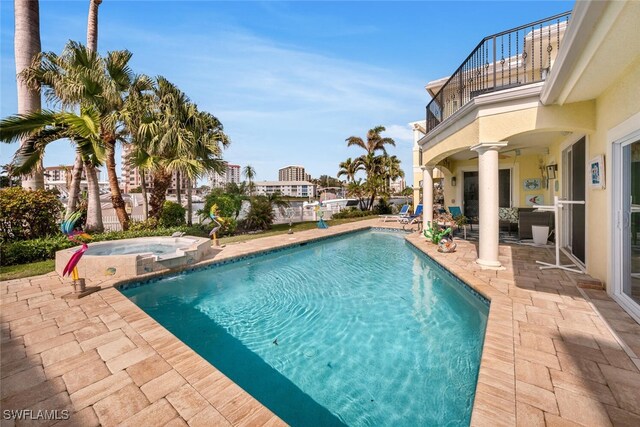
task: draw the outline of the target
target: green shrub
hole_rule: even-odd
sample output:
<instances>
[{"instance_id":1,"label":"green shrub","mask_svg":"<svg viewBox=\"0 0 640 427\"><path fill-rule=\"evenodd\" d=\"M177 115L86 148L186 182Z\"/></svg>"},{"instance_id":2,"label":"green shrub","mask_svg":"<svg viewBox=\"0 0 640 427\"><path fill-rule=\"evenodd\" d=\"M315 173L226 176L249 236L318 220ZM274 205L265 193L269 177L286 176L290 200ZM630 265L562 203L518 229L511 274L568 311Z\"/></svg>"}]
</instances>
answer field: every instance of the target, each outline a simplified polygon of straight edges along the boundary
<instances>
[{"instance_id":1,"label":"green shrub","mask_svg":"<svg viewBox=\"0 0 640 427\"><path fill-rule=\"evenodd\" d=\"M350 209L345 209L340 212L333 214L331 218L335 219L356 218L377 215L376 211L362 211L358 209L354 208L348 208Z\"/></svg>"},{"instance_id":2,"label":"green shrub","mask_svg":"<svg viewBox=\"0 0 640 427\"><path fill-rule=\"evenodd\" d=\"M59 235L54 237L48 237L7 243L3 243L0 248L1 265L13 265L45 260L54 258L56 251L68 248L78 244L69 240L66 236Z\"/></svg>"},{"instance_id":3,"label":"green shrub","mask_svg":"<svg viewBox=\"0 0 640 427\"><path fill-rule=\"evenodd\" d=\"M159 225L163 227L171 227L184 225L186 222L185 217L186 209L179 204L174 202L169 201L165 201L163 207L162 211L160 216Z\"/></svg>"},{"instance_id":4,"label":"green shrub","mask_svg":"<svg viewBox=\"0 0 640 427\"><path fill-rule=\"evenodd\" d=\"M380 198L377 205L373 208L373 210L376 214L380 215L391 214L392 212L392 207L387 201L385 198Z\"/></svg>"},{"instance_id":5,"label":"green shrub","mask_svg":"<svg viewBox=\"0 0 640 427\"><path fill-rule=\"evenodd\" d=\"M241 222L240 226L244 231L266 230L270 229L275 217L271 203L265 196L256 196L251 201L251 206L246 218Z\"/></svg>"},{"instance_id":6,"label":"green shrub","mask_svg":"<svg viewBox=\"0 0 640 427\"><path fill-rule=\"evenodd\" d=\"M140 221L135 221L131 222L128 231L134 231L153 230L158 228L158 219L151 217L146 220Z\"/></svg>"},{"instance_id":7,"label":"green shrub","mask_svg":"<svg viewBox=\"0 0 640 427\"><path fill-rule=\"evenodd\" d=\"M225 218L219 217L217 219L221 226L217 233L217 237L229 236L233 235L237 229L238 225L236 220L232 218ZM213 229L214 224L212 223L208 225L209 230Z\"/></svg>"},{"instance_id":8,"label":"green shrub","mask_svg":"<svg viewBox=\"0 0 640 427\"><path fill-rule=\"evenodd\" d=\"M64 207L53 193L45 190L26 190L21 187L13 187L0 190L0 239L4 242L40 238L58 233L58 224Z\"/></svg>"},{"instance_id":9,"label":"green shrub","mask_svg":"<svg viewBox=\"0 0 640 427\"><path fill-rule=\"evenodd\" d=\"M216 211L219 216L226 218L236 218L240 211L242 204L243 198L239 195L224 194L220 189L215 189L205 197L205 203L203 209L197 212L203 218L209 218L209 213L212 206L216 204Z\"/></svg>"}]
</instances>

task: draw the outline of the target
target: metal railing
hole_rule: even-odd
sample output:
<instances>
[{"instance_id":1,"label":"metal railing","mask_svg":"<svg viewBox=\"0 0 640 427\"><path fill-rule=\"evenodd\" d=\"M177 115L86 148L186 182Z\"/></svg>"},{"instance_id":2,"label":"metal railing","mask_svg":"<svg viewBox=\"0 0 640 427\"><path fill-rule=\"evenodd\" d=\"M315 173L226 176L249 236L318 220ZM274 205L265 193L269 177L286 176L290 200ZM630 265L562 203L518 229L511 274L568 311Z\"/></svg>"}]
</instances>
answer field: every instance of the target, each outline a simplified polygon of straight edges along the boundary
<instances>
[{"instance_id":1,"label":"metal railing","mask_svg":"<svg viewBox=\"0 0 640 427\"><path fill-rule=\"evenodd\" d=\"M543 81L546 77L557 56L562 38L568 24L571 12L566 12L486 37L481 41L436 94L426 107L426 130L427 134L477 96L491 92Z\"/></svg>"}]
</instances>

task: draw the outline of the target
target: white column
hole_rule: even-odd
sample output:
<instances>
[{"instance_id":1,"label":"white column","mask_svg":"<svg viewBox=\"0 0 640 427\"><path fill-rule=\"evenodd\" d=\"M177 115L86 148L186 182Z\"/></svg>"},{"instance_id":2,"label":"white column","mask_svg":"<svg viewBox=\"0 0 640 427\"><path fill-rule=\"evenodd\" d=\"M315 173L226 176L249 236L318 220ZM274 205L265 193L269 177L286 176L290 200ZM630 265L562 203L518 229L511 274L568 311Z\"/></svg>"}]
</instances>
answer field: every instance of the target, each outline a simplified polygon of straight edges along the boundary
<instances>
[{"instance_id":1,"label":"white column","mask_svg":"<svg viewBox=\"0 0 640 427\"><path fill-rule=\"evenodd\" d=\"M422 173L423 191L423 198L422 202L423 206L423 230L427 229L429 225L433 220L433 166L421 166Z\"/></svg>"},{"instance_id":2,"label":"white column","mask_svg":"<svg viewBox=\"0 0 640 427\"><path fill-rule=\"evenodd\" d=\"M507 142L488 142L472 146L471 150L478 152L479 188L479 247L477 263L484 267L491 268L501 268L501 264L498 259L499 251L499 194L498 190L499 182L499 160L498 153L499 149L507 145Z\"/></svg>"}]
</instances>

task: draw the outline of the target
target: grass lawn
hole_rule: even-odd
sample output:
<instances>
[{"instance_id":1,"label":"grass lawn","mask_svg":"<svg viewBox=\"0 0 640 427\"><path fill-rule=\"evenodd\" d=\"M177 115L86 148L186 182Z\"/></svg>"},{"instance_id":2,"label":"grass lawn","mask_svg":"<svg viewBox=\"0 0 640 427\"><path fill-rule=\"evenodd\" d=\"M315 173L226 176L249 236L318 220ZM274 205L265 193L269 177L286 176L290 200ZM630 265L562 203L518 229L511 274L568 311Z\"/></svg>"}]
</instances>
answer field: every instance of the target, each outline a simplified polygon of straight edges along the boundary
<instances>
[{"instance_id":1,"label":"grass lawn","mask_svg":"<svg viewBox=\"0 0 640 427\"><path fill-rule=\"evenodd\" d=\"M33 263L0 267L0 281L15 279L45 274L54 270L54 260L47 260ZM259 233L251 234L246 234L221 238L219 243L223 244L253 240L258 238L282 234L286 234L290 228L288 224L273 225L271 230ZM369 219L376 217L374 216L366 217L329 220L326 223L331 226ZM302 223L294 223L291 228L296 232L312 229L316 228L316 222L304 222Z\"/></svg>"},{"instance_id":2,"label":"grass lawn","mask_svg":"<svg viewBox=\"0 0 640 427\"><path fill-rule=\"evenodd\" d=\"M40 275L48 273L54 270L55 266L55 260L47 260L26 264L0 267L0 281L8 280Z\"/></svg>"}]
</instances>

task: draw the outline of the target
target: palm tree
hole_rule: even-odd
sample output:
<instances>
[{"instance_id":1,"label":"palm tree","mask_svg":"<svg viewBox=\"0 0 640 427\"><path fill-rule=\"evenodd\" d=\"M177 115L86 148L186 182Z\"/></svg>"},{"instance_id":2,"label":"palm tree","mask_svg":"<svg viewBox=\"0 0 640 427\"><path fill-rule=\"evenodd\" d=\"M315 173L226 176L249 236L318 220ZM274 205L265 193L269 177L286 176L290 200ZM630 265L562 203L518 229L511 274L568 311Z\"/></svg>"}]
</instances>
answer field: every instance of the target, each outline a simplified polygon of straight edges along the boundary
<instances>
[{"instance_id":1,"label":"palm tree","mask_svg":"<svg viewBox=\"0 0 640 427\"><path fill-rule=\"evenodd\" d=\"M362 178L357 181L353 181L347 184L347 195L350 197L354 197L358 199L360 209L363 210L365 209L364 202L364 198L365 194L364 189L362 183Z\"/></svg>"},{"instance_id":2,"label":"palm tree","mask_svg":"<svg viewBox=\"0 0 640 427\"><path fill-rule=\"evenodd\" d=\"M336 177L339 177L345 175L347 178L347 182L354 182L356 173L360 170L362 170L362 166L360 162L354 161L349 157L344 161L339 164L339 170Z\"/></svg>"},{"instance_id":3,"label":"palm tree","mask_svg":"<svg viewBox=\"0 0 640 427\"><path fill-rule=\"evenodd\" d=\"M104 156L104 150L99 132L100 126L100 114L92 108L81 108L79 114L71 112L63 112L41 111L27 114L10 116L0 121L0 141L10 143L20 139L25 141L16 152L12 164L16 173L23 174L33 171L41 162L46 147L49 143L63 138L67 138L76 144L76 149L81 155L87 171L88 190L89 198L88 203L87 220L85 226L86 231L102 231L103 227L100 206L98 183L95 172L95 166L101 163Z\"/></svg>"},{"instance_id":4,"label":"palm tree","mask_svg":"<svg viewBox=\"0 0 640 427\"><path fill-rule=\"evenodd\" d=\"M229 142L228 137L224 134L222 125L216 117L206 112L200 112L195 104L190 104L190 110L192 115L187 124L193 148L186 153L190 158L199 162L199 168L195 169L189 168L184 169L184 173L187 178L187 224L191 226L193 213L192 202L192 195L193 183L199 178L212 172L221 173L225 170L226 165L222 159L222 148L228 146Z\"/></svg>"},{"instance_id":5,"label":"palm tree","mask_svg":"<svg viewBox=\"0 0 640 427\"><path fill-rule=\"evenodd\" d=\"M90 0L89 12L88 14L87 37L87 49L93 51L97 51L98 31L98 10L99 6L102 2L102 0Z\"/></svg>"},{"instance_id":6,"label":"palm tree","mask_svg":"<svg viewBox=\"0 0 640 427\"><path fill-rule=\"evenodd\" d=\"M347 146L351 146L355 145L364 149L368 154L372 154L377 151L381 151L386 154L386 145L390 145L395 146L395 141L391 138L381 136L380 134L386 130L384 126L378 126L367 131L367 139L366 143L361 137L352 136L346 139Z\"/></svg>"},{"instance_id":7,"label":"palm tree","mask_svg":"<svg viewBox=\"0 0 640 427\"><path fill-rule=\"evenodd\" d=\"M277 208L283 216L284 214L284 209L290 206L290 203L282 198L282 196L280 192L277 191L266 196L266 197L272 208L273 209Z\"/></svg>"},{"instance_id":8,"label":"palm tree","mask_svg":"<svg viewBox=\"0 0 640 427\"><path fill-rule=\"evenodd\" d=\"M404 178L405 176L404 171L400 167L401 161L397 158L394 154L393 156L383 156L383 164L384 170L383 172L385 180L385 191L388 192L390 191L390 186L391 182L399 178Z\"/></svg>"},{"instance_id":9,"label":"palm tree","mask_svg":"<svg viewBox=\"0 0 640 427\"><path fill-rule=\"evenodd\" d=\"M383 161L384 156L378 156L372 152L359 157L355 161L359 163L366 174L367 179L363 187L368 191L370 196L369 201L365 206L368 211L372 208L379 189L383 186L384 180L382 176L384 170Z\"/></svg>"},{"instance_id":10,"label":"palm tree","mask_svg":"<svg viewBox=\"0 0 640 427\"><path fill-rule=\"evenodd\" d=\"M14 0L14 7L15 31L14 42L16 73L19 77L25 69L30 67L34 58L41 50L39 19L39 0ZM40 88L29 86L23 78L18 77L17 82L18 114L26 114L39 111L41 107ZM31 189L44 189L44 180L42 164L40 162L32 171L29 176L22 177L22 187ZM27 140L22 140L20 145L25 144Z\"/></svg>"},{"instance_id":11,"label":"palm tree","mask_svg":"<svg viewBox=\"0 0 640 427\"><path fill-rule=\"evenodd\" d=\"M131 86L125 101L125 105L121 113L121 119L123 123L131 145L133 149L128 152L126 160L132 167L137 168L140 174L140 178L143 207L143 214L144 220L147 220L149 215L149 203L147 195L147 174L151 172L155 166L154 158L144 150L145 143L142 139L149 136L142 133L141 130L143 123L149 122L152 118L154 105L153 92L146 88L153 88L153 82L145 75L136 76L135 81L147 80L145 84Z\"/></svg>"},{"instance_id":12,"label":"palm tree","mask_svg":"<svg viewBox=\"0 0 640 427\"><path fill-rule=\"evenodd\" d=\"M134 146L133 150L129 151L125 160L132 167L138 169L140 176L140 184L143 207L143 219L146 220L149 218L149 205L146 176L156 166L154 162L155 159L139 146Z\"/></svg>"},{"instance_id":13,"label":"palm tree","mask_svg":"<svg viewBox=\"0 0 640 427\"><path fill-rule=\"evenodd\" d=\"M187 96L174 85L162 77L158 77L154 91L154 106L148 120L139 125L140 148L153 158L153 187L150 200L151 210L150 215L159 218L173 171L178 172L190 181L187 190L187 207L190 221L192 208L190 186L197 178L213 170L220 172L225 168L221 156L222 148L229 144L228 137L224 134L222 125L216 117L208 113L199 111L196 105L191 102Z\"/></svg>"},{"instance_id":14,"label":"palm tree","mask_svg":"<svg viewBox=\"0 0 640 427\"><path fill-rule=\"evenodd\" d=\"M253 188L254 190L253 179L255 178L256 174L255 168L250 165L248 165L243 168L243 176L249 181L248 188L250 196L253 196Z\"/></svg>"},{"instance_id":15,"label":"palm tree","mask_svg":"<svg viewBox=\"0 0 640 427\"><path fill-rule=\"evenodd\" d=\"M69 42L60 56L52 52L39 54L34 60L32 66L24 70L20 76L31 88L38 90L42 87L46 99L53 105L59 106L63 111L73 110L79 107L84 108L92 104L86 101L95 91L94 85L86 84L90 81L87 75L92 75L92 70L100 68L100 60L94 53L82 48L78 44ZM96 190L96 194L89 194L89 200L90 210L101 218L90 218L95 230L102 228L102 217L96 166L100 165L92 161L84 161L80 152L89 187ZM72 190L77 185L77 194L69 198L76 198L79 193L79 182L81 178L82 169L74 166ZM73 204L66 207L76 209Z\"/></svg>"},{"instance_id":16,"label":"palm tree","mask_svg":"<svg viewBox=\"0 0 640 427\"><path fill-rule=\"evenodd\" d=\"M68 186L69 196L67 203L66 216L68 216L75 211L79 201L80 191L80 183L82 175L83 163L81 153L76 153L75 161L73 166L71 182ZM98 6L101 4L102 0L90 0L90 4L88 16L87 33L87 50L97 52L98 30Z\"/></svg>"},{"instance_id":17,"label":"palm tree","mask_svg":"<svg viewBox=\"0 0 640 427\"><path fill-rule=\"evenodd\" d=\"M376 196L381 187L384 191L384 180L380 175L384 173L383 158L387 155L386 148L387 145L395 146L395 141L391 138L380 136L386 130L384 126L378 126L368 130L366 142L361 137L352 136L346 139L348 146L357 146L363 148L366 153L354 161L365 171L367 180L363 187L370 195L369 201L366 205L367 209L372 209ZM382 151L382 155L376 155L377 151Z\"/></svg>"}]
</instances>

